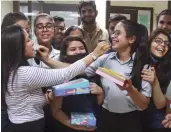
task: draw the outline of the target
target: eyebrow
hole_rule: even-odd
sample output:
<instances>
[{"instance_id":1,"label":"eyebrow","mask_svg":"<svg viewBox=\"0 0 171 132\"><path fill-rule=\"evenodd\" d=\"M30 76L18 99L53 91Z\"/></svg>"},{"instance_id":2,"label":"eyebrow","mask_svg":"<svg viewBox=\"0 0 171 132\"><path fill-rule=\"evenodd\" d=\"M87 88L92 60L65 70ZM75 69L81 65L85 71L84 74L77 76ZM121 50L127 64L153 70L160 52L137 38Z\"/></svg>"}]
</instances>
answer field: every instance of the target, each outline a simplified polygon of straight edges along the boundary
<instances>
[{"instance_id":1,"label":"eyebrow","mask_svg":"<svg viewBox=\"0 0 171 132\"><path fill-rule=\"evenodd\" d=\"M162 38L158 37L154 38L156 39L160 39L164 41L170 41L168 40L163 40Z\"/></svg>"},{"instance_id":2,"label":"eyebrow","mask_svg":"<svg viewBox=\"0 0 171 132\"><path fill-rule=\"evenodd\" d=\"M48 24L55 24L53 23L47 22L49 23L39 23L35 24L38 25L43 24L41 25L45 24L47 25Z\"/></svg>"}]
</instances>

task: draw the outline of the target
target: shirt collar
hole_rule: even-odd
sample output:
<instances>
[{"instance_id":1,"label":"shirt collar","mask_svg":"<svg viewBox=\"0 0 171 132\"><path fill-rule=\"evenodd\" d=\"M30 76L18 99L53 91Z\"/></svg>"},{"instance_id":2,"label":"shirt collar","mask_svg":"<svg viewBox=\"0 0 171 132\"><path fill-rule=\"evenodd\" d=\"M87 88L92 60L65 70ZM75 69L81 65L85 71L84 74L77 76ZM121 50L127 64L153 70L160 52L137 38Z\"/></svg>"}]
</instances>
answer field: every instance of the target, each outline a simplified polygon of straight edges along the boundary
<instances>
[{"instance_id":1,"label":"shirt collar","mask_svg":"<svg viewBox=\"0 0 171 132\"><path fill-rule=\"evenodd\" d=\"M101 30L100 26L96 23L96 30L95 28L96 32L101 31ZM86 32L83 27L83 23L81 23L79 27L82 28L84 32Z\"/></svg>"},{"instance_id":2,"label":"shirt collar","mask_svg":"<svg viewBox=\"0 0 171 132\"><path fill-rule=\"evenodd\" d=\"M56 56L56 55L60 53L60 51L53 48L53 46L51 46L50 58L52 58Z\"/></svg>"},{"instance_id":3,"label":"shirt collar","mask_svg":"<svg viewBox=\"0 0 171 132\"><path fill-rule=\"evenodd\" d=\"M135 59L135 57L136 53L134 52L130 58L129 57L128 61L124 62L124 63L119 60L117 52L113 52L113 53L110 57L110 59L115 59L122 64L125 64L130 62L130 61Z\"/></svg>"}]
</instances>

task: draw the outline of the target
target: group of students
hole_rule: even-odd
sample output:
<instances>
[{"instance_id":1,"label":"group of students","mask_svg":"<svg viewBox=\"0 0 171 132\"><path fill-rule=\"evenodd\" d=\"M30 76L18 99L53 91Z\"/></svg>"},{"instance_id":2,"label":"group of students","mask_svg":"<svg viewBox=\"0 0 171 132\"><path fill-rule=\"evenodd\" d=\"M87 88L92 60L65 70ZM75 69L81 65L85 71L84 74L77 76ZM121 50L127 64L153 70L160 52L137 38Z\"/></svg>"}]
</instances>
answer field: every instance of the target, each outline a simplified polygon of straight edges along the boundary
<instances>
[{"instance_id":1,"label":"group of students","mask_svg":"<svg viewBox=\"0 0 171 132\"><path fill-rule=\"evenodd\" d=\"M90 53L88 52L87 45L84 40L84 33L78 26L73 26L67 29L64 40L62 41L60 51L56 50L51 46L55 28L53 18L46 14L41 14L37 16L34 23L35 27L34 31L39 45L36 53L33 42L29 37L29 32L28 28L20 20L28 21L23 17L14 18L14 13L10 13L5 17L1 27L2 68L1 72L2 76L2 110L1 108L3 126L8 123L7 131L12 132L31 132L29 131L38 132L78 132L85 131L108 132L170 132L170 129L164 127L169 127L170 120L168 114L166 117L166 105L168 100L165 95L171 79L171 39L168 32L164 29L157 29L152 32L148 39L147 29L143 26L135 22L128 20L119 21L115 27L114 31L111 35L111 45L103 41L98 43L96 48ZM79 78L87 78L90 82L90 89L91 93L87 95L79 95L63 97L54 97L50 87ZM96 116L97 122L97 128L92 128L81 126L71 125L70 120L70 116L71 112L92 112ZM95 73L98 67L105 67L128 78L123 87L119 86L107 79L99 76ZM9 117L10 122L7 121Z\"/></svg>"}]
</instances>

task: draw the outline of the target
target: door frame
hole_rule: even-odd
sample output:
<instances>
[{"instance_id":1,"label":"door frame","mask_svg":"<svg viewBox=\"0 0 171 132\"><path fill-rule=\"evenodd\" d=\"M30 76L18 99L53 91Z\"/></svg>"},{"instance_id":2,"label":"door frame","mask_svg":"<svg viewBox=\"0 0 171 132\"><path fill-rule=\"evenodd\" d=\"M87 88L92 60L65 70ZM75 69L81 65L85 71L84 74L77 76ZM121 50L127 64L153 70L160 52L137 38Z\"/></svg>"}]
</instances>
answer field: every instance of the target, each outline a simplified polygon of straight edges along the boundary
<instances>
[{"instance_id":1,"label":"door frame","mask_svg":"<svg viewBox=\"0 0 171 132\"><path fill-rule=\"evenodd\" d=\"M146 10L150 11L151 15L150 20L150 32L152 32L153 28L153 14L154 10L153 12L154 9L149 7L138 7L124 6L112 6L110 5L110 1L105 1L107 2L106 5L106 27L108 30L108 21L110 17L111 10L114 8L120 8L121 10L125 10L126 12L126 9L128 13L130 9L131 10L135 11L137 15L136 18L138 18L138 10Z\"/></svg>"}]
</instances>

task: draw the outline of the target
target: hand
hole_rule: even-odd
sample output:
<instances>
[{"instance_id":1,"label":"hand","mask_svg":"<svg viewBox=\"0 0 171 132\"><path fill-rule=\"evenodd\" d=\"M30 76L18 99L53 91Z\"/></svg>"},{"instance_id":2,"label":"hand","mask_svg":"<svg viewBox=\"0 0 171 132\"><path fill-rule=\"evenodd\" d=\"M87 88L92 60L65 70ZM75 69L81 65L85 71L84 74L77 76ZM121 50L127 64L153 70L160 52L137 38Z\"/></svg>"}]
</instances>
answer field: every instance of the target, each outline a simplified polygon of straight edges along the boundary
<instances>
[{"instance_id":1,"label":"hand","mask_svg":"<svg viewBox=\"0 0 171 132\"><path fill-rule=\"evenodd\" d=\"M39 45L38 50L38 58L42 60L43 61L47 61L49 58L49 49L41 45Z\"/></svg>"},{"instance_id":2,"label":"hand","mask_svg":"<svg viewBox=\"0 0 171 132\"><path fill-rule=\"evenodd\" d=\"M152 69L146 69L142 70L142 75L141 76L143 80L147 81L151 84L153 84L157 79L154 67L150 68Z\"/></svg>"},{"instance_id":3,"label":"hand","mask_svg":"<svg viewBox=\"0 0 171 132\"><path fill-rule=\"evenodd\" d=\"M171 128L171 114L167 114L165 118L162 122L162 124L163 124L165 128Z\"/></svg>"},{"instance_id":4,"label":"hand","mask_svg":"<svg viewBox=\"0 0 171 132\"><path fill-rule=\"evenodd\" d=\"M46 98L46 101L49 105L51 103L54 98L56 98L53 93L51 89L48 89L45 94Z\"/></svg>"},{"instance_id":5,"label":"hand","mask_svg":"<svg viewBox=\"0 0 171 132\"><path fill-rule=\"evenodd\" d=\"M106 43L108 42L103 41L99 43L98 43L96 48L94 49L93 53L98 57L102 55L107 52L110 48L110 44Z\"/></svg>"},{"instance_id":6,"label":"hand","mask_svg":"<svg viewBox=\"0 0 171 132\"><path fill-rule=\"evenodd\" d=\"M85 126L77 125L72 125L71 123L71 128L77 130L89 131L93 131L97 128L90 128Z\"/></svg>"},{"instance_id":7,"label":"hand","mask_svg":"<svg viewBox=\"0 0 171 132\"><path fill-rule=\"evenodd\" d=\"M96 83L90 82L90 90L91 94L94 94L99 95L103 94L103 92L102 88L97 85Z\"/></svg>"},{"instance_id":8,"label":"hand","mask_svg":"<svg viewBox=\"0 0 171 132\"><path fill-rule=\"evenodd\" d=\"M128 90L126 91L131 92L133 89L132 81L130 80L126 80L123 86L122 87L120 86L118 87L122 90Z\"/></svg>"}]
</instances>

